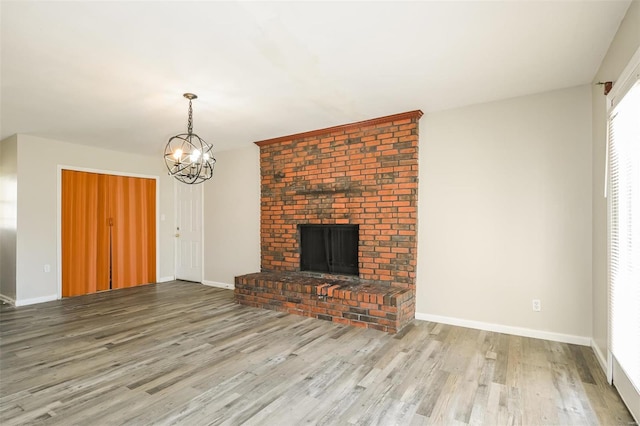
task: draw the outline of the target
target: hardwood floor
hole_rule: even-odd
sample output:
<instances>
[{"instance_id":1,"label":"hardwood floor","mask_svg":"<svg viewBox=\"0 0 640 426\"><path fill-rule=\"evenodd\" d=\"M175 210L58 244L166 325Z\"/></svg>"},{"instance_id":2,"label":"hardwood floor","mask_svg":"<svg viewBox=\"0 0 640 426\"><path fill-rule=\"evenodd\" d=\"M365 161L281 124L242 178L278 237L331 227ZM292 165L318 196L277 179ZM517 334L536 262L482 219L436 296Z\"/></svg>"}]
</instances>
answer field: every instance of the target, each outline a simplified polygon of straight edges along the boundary
<instances>
[{"instance_id":1,"label":"hardwood floor","mask_svg":"<svg viewBox=\"0 0 640 426\"><path fill-rule=\"evenodd\" d=\"M609 386L590 348L414 320L399 336L233 304L233 292L180 281L108 292L19 308L2 306L0 317L0 421L3 426L29 424L90 425L132 424L231 425L367 424L394 425L444 424L449 425L634 424L615 390Z\"/></svg>"}]
</instances>

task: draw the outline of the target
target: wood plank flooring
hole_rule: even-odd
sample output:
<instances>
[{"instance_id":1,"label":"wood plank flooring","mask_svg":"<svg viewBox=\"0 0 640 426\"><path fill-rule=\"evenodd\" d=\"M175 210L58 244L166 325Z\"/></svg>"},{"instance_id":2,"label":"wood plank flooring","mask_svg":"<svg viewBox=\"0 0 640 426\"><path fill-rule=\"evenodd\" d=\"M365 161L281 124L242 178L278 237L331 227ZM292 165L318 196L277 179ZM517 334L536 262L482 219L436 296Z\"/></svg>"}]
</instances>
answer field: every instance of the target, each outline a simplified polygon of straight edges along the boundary
<instances>
[{"instance_id":1,"label":"wood plank flooring","mask_svg":"<svg viewBox=\"0 0 640 426\"><path fill-rule=\"evenodd\" d=\"M148 425L152 424L207 425L304 425L414 425L431 424L454 425L595 425L634 424L615 390L608 385L591 348L425 322L415 321L397 335L233 304L233 292L185 282L173 282L102 293L19 308L2 306L0 313L0 424L5 425Z\"/></svg>"}]
</instances>

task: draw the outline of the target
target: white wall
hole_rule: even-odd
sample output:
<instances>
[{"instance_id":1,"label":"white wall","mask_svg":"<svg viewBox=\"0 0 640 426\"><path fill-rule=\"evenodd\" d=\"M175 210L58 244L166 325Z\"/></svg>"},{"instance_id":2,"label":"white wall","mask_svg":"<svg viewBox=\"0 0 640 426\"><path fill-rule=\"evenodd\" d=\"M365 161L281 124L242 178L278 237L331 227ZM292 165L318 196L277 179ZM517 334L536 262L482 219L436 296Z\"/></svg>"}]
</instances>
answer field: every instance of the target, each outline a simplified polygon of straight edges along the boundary
<instances>
[{"instance_id":1,"label":"white wall","mask_svg":"<svg viewBox=\"0 0 640 426\"><path fill-rule=\"evenodd\" d=\"M134 155L26 135L18 135L18 214L16 303L23 304L55 299L58 291L58 241L57 232L59 225L58 202L59 176L58 165L93 169L104 171L159 176L158 191L160 202L159 213L165 215L165 220L159 222L160 232L158 243L159 257L159 279L166 277L171 278L174 274L174 247L173 240L174 206L173 183L164 168L161 152L155 157ZM51 264L51 273L45 273L43 269L44 264Z\"/></svg>"},{"instance_id":2,"label":"white wall","mask_svg":"<svg viewBox=\"0 0 640 426\"><path fill-rule=\"evenodd\" d=\"M248 148L216 153L217 161L214 176L210 182L205 183L204 192L204 231L205 235L204 250L204 283L228 287L233 286L235 276L260 271L260 176L259 149L256 145Z\"/></svg>"},{"instance_id":3,"label":"white wall","mask_svg":"<svg viewBox=\"0 0 640 426\"><path fill-rule=\"evenodd\" d=\"M568 89L425 115L420 122L420 165L418 289L417 311L419 316L468 320L475 323L501 325L505 328L546 332L541 336L583 343L591 337L591 94L588 85ZM216 153L218 161L213 180L205 185L205 283L230 287L234 276L259 271L260 176L258 147ZM542 299L542 312L534 313L530 307L532 298Z\"/></svg>"},{"instance_id":4,"label":"white wall","mask_svg":"<svg viewBox=\"0 0 640 426\"><path fill-rule=\"evenodd\" d=\"M586 343L591 335L591 90L588 85L424 115L420 123L420 165L417 297L417 317L425 319L460 320L547 332L544 337ZM532 312L532 299L541 299L542 312Z\"/></svg>"},{"instance_id":5,"label":"white wall","mask_svg":"<svg viewBox=\"0 0 640 426\"><path fill-rule=\"evenodd\" d=\"M14 135L0 142L0 296L7 301L14 303L16 295L16 239L17 217L17 136Z\"/></svg>"},{"instance_id":6,"label":"white wall","mask_svg":"<svg viewBox=\"0 0 640 426\"><path fill-rule=\"evenodd\" d=\"M593 161L592 165L593 181L592 231L593 235L592 252L593 264L592 269L593 291L593 340L601 358L606 357L608 345L608 292L607 269L607 205L606 200L603 196L604 191L606 139L606 99L604 95L602 86L594 85L592 89L593 109L592 113L593 133ZM635 51L640 47L640 0L632 2L622 23L594 79L594 83L602 81L615 81L630 60Z\"/></svg>"}]
</instances>

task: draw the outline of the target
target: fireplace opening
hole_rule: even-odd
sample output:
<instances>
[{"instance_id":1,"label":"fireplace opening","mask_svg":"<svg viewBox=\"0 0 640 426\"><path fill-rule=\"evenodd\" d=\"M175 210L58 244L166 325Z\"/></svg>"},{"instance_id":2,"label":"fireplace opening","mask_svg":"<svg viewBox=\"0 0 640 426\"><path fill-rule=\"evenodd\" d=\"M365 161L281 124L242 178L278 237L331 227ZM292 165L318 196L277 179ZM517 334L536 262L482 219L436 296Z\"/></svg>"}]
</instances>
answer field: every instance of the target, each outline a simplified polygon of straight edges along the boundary
<instances>
[{"instance_id":1,"label":"fireplace opening","mask_svg":"<svg viewBox=\"0 0 640 426\"><path fill-rule=\"evenodd\" d=\"M320 272L351 275L358 275L358 245L359 225L297 225L300 238L300 271Z\"/></svg>"}]
</instances>

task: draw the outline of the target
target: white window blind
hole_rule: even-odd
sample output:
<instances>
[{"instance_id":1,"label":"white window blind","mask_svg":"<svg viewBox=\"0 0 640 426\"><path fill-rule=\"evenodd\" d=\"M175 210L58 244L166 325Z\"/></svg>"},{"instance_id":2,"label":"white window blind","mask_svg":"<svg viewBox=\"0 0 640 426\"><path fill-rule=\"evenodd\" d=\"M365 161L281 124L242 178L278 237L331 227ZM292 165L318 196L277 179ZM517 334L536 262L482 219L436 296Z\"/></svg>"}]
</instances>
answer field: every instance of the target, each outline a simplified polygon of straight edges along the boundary
<instances>
[{"instance_id":1,"label":"white window blind","mask_svg":"<svg viewBox=\"0 0 640 426\"><path fill-rule=\"evenodd\" d=\"M609 254L610 315L610 350L636 391L640 391L640 82L636 75L628 92L618 99L609 116L609 143L608 147L609 161Z\"/></svg>"}]
</instances>

